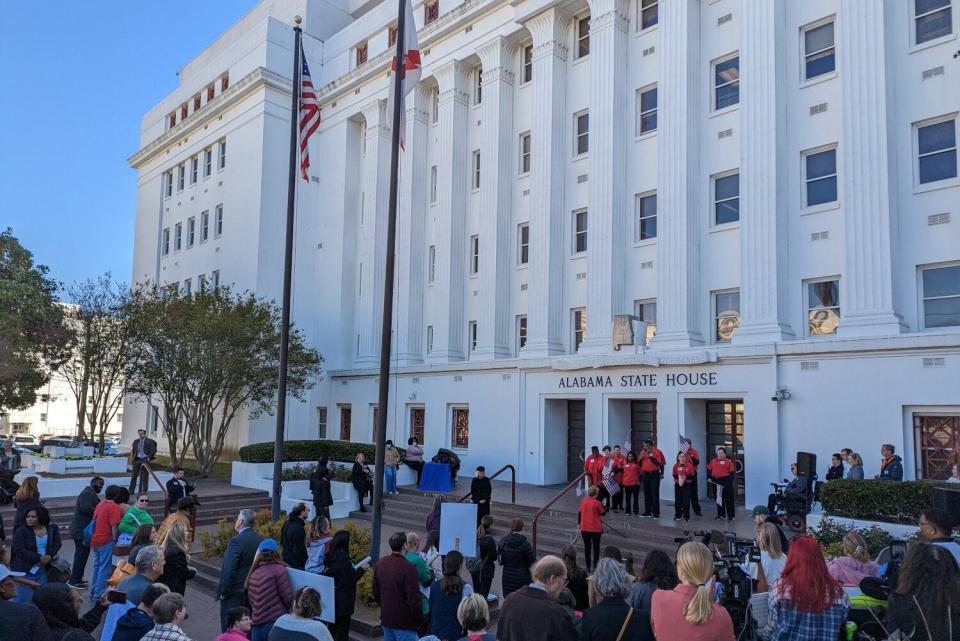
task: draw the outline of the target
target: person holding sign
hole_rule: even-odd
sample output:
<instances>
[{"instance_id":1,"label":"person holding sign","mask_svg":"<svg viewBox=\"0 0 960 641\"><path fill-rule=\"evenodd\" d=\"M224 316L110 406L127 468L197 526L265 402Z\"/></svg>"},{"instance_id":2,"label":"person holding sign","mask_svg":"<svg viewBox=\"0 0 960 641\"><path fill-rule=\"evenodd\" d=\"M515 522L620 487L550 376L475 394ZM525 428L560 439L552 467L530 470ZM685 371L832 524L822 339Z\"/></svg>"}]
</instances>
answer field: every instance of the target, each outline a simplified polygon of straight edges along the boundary
<instances>
[{"instance_id":1,"label":"person holding sign","mask_svg":"<svg viewBox=\"0 0 960 641\"><path fill-rule=\"evenodd\" d=\"M696 472L692 462L688 461L686 455L681 451L677 456L676 462L672 470L675 488L675 513L674 520L682 520L689 521L691 491Z\"/></svg>"},{"instance_id":2,"label":"person holding sign","mask_svg":"<svg viewBox=\"0 0 960 641\"><path fill-rule=\"evenodd\" d=\"M641 517L660 518L660 506L659 489L665 463L665 458L661 450L656 448L652 439L645 439L643 449L639 455L642 474L645 510Z\"/></svg>"},{"instance_id":3,"label":"person holding sign","mask_svg":"<svg viewBox=\"0 0 960 641\"><path fill-rule=\"evenodd\" d=\"M476 527L479 527L482 517L489 514L490 510L490 502L492 494L492 488L490 479L485 476L485 466L478 466L476 469L476 476L471 483L471 499L473 503L477 505Z\"/></svg>"},{"instance_id":4,"label":"person holding sign","mask_svg":"<svg viewBox=\"0 0 960 641\"><path fill-rule=\"evenodd\" d=\"M734 521L734 474L735 470L733 461L727 457L725 448L719 446L716 451L716 457L707 464L708 479L717 485L717 511L716 520Z\"/></svg>"}]
</instances>

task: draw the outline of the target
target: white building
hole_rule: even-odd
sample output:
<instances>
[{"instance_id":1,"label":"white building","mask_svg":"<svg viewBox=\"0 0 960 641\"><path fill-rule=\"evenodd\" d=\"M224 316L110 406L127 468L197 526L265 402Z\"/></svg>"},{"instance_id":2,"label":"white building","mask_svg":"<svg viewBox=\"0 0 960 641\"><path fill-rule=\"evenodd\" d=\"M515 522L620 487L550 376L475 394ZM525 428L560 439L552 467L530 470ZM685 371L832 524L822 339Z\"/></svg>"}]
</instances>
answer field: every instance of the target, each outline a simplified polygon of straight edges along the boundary
<instances>
[{"instance_id":1,"label":"white building","mask_svg":"<svg viewBox=\"0 0 960 641\"><path fill-rule=\"evenodd\" d=\"M422 84L408 97L398 225L396 310L389 432L396 441L421 432L427 448L452 447L465 458L464 473L513 463L524 483L562 484L578 472L583 446L655 437L670 459L683 433L703 452L725 443L742 463L747 505L759 504L799 450L818 453L821 477L832 453L846 446L862 453L868 477L879 472L879 444L894 443L910 479L941 475L960 447L960 185L957 169L960 7L950 0L578 0L562 3L540 0L418 0L414 7L424 68ZM182 70L179 87L143 118L141 148L130 161L140 174L133 277L193 289L221 282L279 299L286 195L293 15L304 16L306 56L323 105L320 130L311 143L311 182L298 185L293 318L326 358L327 378L289 412L287 438L333 437L370 442L375 411L389 175L388 74L396 2L265 0ZM237 429L234 445L273 439L273 418L268 416ZM640 344L614 348L614 318L632 313ZM125 434L150 423L141 404L126 408Z\"/></svg>"},{"instance_id":2,"label":"white building","mask_svg":"<svg viewBox=\"0 0 960 641\"><path fill-rule=\"evenodd\" d=\"M54 372L47 384L37 391L37 400L35 404L22 410L9 410L0 416L0 435L31 435L37 438L48 436L76 436L78 420L75 396L69 384L62 374ZM120 410L107 430L109 434L120 434L124 415ZM86 428L89 434L90 427L88 422Z\"/></svg>"}]
</instances>

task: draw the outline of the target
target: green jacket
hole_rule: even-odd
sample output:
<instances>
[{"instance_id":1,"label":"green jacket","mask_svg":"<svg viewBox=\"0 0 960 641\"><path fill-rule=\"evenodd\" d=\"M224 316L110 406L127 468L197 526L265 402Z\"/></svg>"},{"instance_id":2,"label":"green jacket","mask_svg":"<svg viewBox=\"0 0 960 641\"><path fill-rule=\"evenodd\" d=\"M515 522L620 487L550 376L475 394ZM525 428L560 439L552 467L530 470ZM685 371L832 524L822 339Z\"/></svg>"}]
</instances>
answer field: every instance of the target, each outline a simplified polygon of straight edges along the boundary
<instances>
[{"instance_id":1,"label":"green jacket","mask_svg":"<svg viewBox=\"0 0 960 641\"><path fill-rule=\"evenodd\" d=\"M413 564L416 570L420 584L425 587L431 585L434 579L433 574L422 557L417 552L407 552L404 557ZM421 589L423 612L425 615L429 613L429 600L427 596L423 594L424 590Z\"/></svg>"},{"instance_id":2,"label":"green jacket","mask_svg":"<svg viewBox=\"0 0 960 641\"><path fill-rule=\"evenodd\" d=\"M134 534L139 526L147 524L154 525L154 521L150 514L134 505L131 505L127 510L122 519L118 527L119 533Z\"/></svg>"}]
</instances>

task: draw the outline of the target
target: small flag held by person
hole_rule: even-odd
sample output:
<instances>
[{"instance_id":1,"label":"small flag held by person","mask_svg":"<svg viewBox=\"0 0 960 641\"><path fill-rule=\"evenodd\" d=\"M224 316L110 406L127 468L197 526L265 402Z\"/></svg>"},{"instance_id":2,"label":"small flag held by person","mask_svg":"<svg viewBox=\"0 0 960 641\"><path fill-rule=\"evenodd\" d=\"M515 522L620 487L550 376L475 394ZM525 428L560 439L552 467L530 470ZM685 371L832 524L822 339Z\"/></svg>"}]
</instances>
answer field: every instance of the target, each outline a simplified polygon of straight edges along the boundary
<instances>
[{"instance_id":1,"label":"small flag held by person","mask_svg":"<svg viewBox=\"0 0 960 641\"><path fill-rule=\"evenodd\" d=\"M679 439L679 452L686 454L689 450L691 446L691 441L686 437L681 435Z\"/></svg>"},{"instance_id":2,"label":"small flag held by person","mask_svg":"<svg viewBox=\"0 0 960 641\"><path fill-rule=\"evenodd\" d=\"M306 181L310 181L307 171L310 165L308 141L310 137L315 133L319 126L321 118L316 92L313 85L303 47L301 42L300 50L301 72L299 111L299 132L300 162L301 176Z\"/></svg>"},{"instance_id":3,"label":"small flag held by person","mask_svg":"<svg viewBox=\"0 0 960 641\"><path fill-rule=\"evenodd\" d=\"M623 450L624 452L628 452L632 451L632 445L630 439L627 439L623 444Z\"/></svg>"}]
</instances>

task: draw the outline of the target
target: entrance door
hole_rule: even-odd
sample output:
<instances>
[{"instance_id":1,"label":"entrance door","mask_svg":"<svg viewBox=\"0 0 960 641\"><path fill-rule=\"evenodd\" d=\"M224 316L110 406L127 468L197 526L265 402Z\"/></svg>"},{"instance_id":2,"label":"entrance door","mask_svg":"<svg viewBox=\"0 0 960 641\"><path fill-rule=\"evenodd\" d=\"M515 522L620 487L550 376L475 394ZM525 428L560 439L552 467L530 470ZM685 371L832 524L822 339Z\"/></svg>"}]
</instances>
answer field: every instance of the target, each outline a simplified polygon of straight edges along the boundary
<instances>
[{"instance_id":1,"label":"entrance door","mask_svg":"<svg viewBox=\"0 0 960 641\"><path fill-rule=\"evenodd\" d=\"M916 449L920 459L920 467L923 479L931 479L942 480L949 478L952 465L960 461L960 416L931 416L915 415L914 420Z\"/></svg>"},{"instance_id":2,"label":"entrance door","mask_svg":"<svg viewBox=\"0 0 960 641\"><path fill-rule=\"evenodd\" d=\"M567 479L569 483L583 472L583 460L585 445L585 400L568 400L567 405L568 428L567 433Z\"/></svg>"},{"instance_id":3,"label":"entrance door","mask_svg":"<svg viewBox=\"0 0 960 641\"><path fill-rule=\"evenodd\" d=\"M656 443L657 439L657 425L656 420L657 400L636 400L631 402L631 446L633 451L638 452L642 449L644 440L651 439Z\"/></svg>"},{"instance_id":4,"label":"entrance door","mask_svg":"<svg viewBox=\"0 0 960 641\"><path fill-rule=\"evenodd\" d=\"M715 457L716 448L723 446L728 456L734 460L737 473L737 499L743 499L745 495L745 464L743 446L743 431L744 427L742 398L722 401L706 401L706 432L707 452L702 453L708 462ZM715 496L713 484L708 484L708 493L711 497Z\"/></svg>"}]
</instances>

